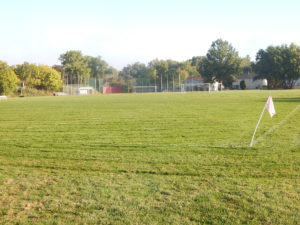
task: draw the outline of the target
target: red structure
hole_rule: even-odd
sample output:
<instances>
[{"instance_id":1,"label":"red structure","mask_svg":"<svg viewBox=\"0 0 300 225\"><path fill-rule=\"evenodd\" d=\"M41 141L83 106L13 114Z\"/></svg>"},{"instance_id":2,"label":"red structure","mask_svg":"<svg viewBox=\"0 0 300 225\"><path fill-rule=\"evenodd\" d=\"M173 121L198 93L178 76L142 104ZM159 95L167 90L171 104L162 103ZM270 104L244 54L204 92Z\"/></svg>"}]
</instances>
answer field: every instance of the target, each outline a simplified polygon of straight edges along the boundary
<instances>
[{"instance_id":1,"label":"red structure","mask_svg":"<svg viewBox=\"0 0 300 225\"><path fill-rule=\"evenodd\" d=\"M120 86L103 86L103 94L107 94L118 93L122 93L122 87Z\"/></svg>"}]
</instances>

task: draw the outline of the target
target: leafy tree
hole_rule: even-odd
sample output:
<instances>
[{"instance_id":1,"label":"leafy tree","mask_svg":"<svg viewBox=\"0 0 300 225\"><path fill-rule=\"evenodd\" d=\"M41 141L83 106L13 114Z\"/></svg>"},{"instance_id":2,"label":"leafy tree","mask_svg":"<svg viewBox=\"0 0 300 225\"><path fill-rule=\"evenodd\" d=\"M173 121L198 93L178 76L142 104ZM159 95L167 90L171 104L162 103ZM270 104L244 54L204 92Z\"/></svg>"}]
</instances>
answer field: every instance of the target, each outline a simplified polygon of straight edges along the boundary
<instances>
[{"instance_id":1,"label":"leafy tree","mask_svg":"<svg viewBox=\"0 0 300 225\"><path fill-rule=\"evenodd\" d=\"M116 77L114 73L115 73L115 69L111 67L110 68L108 64L106 61L102 60L101 56L94 57L90 56L85 56L86 60L88 63L88 68L89 68L91 72L90 76L93 78L94 78L95 84L95 88L98 90L102 89L101 88L101 84L102 84L109 81L107 80L112 80L109 78Z\"/></svg>"},{"instance_id":2,"label":"leafy tree","mask_svg":"<svg viewBox=\"0 0 300 225\"><path fill-rule=\"evenodd\" d=\"M51 67L61 74L61 77L62 81L65 76L64 74L65 74L63 66L59 65L54 65Z\"/></svg>"},{"instance_id":3,"label":"leafy tree","mask_svg":"<svg viewBox=\"0 0 300 225\"><path fill-rule=\"evenodd\" d=\"M240 74L241 70L240 68L241 60L239 56L237 51L226 41L221 40L223 39L219 39L214 41L211 46L203 62L203 66L200 71L205 80L209 82L213 81L217 81L229 87L230 87L235 79L235 75Z\"/></svg>"},{"instance_id":4,"label":"leafy tree","mask_svg":"<svg viewBox=\"0 0 300 225\"><path fill-rule=\"evenodd\" d=\"M149 65L148 68L150 69L152 76L152 77L154 81L154 85L157 86L157 78L158 78L157 74L157 70Z\"/></svg>"},{"instance_id":5,"label":"leafy tree","mask_svg":"<svg viewBox=\"0 0 300 225\"><path fill-rule=\"evenodd\" d=\"M179 65L180 64L176 61L172 60L167 60L168 66L168 70L167 72L168 76L168 80L167 78L168 82L167 89L169 89L169 86L172 86L172 90L174 91L176 86L177 86L177 80L178 76L177 69Z\"/></svg>"},{"instance_id":6,"label":"leafy tree","mask_svg":"<svg viewBox=\"0 0 300 225\"><path fill-rule=\"evenodd\" d=\"M163 83L167 84L168 77L167 79L168 63L166 61L162 60L154 59L156 60L151 61L149 64L152 68L156 70L156 74L160 80L160 90L163 91L164 87ZM165 89L167 86L169 85L165 85Z\"/></svg>"},{"instance_id":7,"label":"leafy tree","mask_svg":"<svg viewBox=\"0 0 300 225\"><path fill-rule=\"evenodd\" d=\"M125 67L120 71L119 76L129 81L131 79L127 79L130 77L135 80L135 85L142 86L158 85L160 87L159 90L164 90L162 89L171 90L170 86L174 90L189 76L196 76L200 74L198 72L195 65L194 67L190 61L179 62L172 60L161 60L155 59L148 64L148 67L144 64L137 62L133 64L129 65Z\"/></svg>"},{"instance_id":8,"label":"leafy tree","mask_svg":"<svg viewBox=\"0 0 300 225\"><path fill-rule=\"evenodd\" d=\"M155 72L151 67L147 67L146 65L142 63L137 62L131 65L128 65L122 69L119 74L120 76L126 78L126 76L128 81L129 81L128 77L131 77L134 81L133 83L131 80L130 84L132 85L134 84L140 86L148 86L155 85Z\"/></svg>"},{"instance_id":9,"label":"leafy tree","mask_svg":"<svg viewBox=\"0 0 300 225\"><path fill-rule=\"evenodd\" d=\"M176 71L178 75L178 80L179 88L181 88L181 84L189 77L189 73L183 68L182 67L178 67Z\"/></svg>"},{"instance_id":10,"label":"leafy tree","mask_svg":"<svg viewBox=\"0 0 300 225\"><path fill-rule=\"evenodd\" d=\"M255 72L259 74L254 78L257 79L267 79L268 83L268 87L269 89L278 88L282 86L282 82L280 77L280 73L278 71L280 68L280 63L281 59L279 49L273 46L269 46L266 50L260 49L262 50L259 50L256 56Z\"/></svg>"},{"instance_id":11,"label":"leafy tree","mask_svg":"<svg viewBox=\"0 0 300 225\"><path fill-rule=\"evenodd\" d=\"M200 75L201 71L203 71L203 64L206 59L206 56L196 56L189 60L191 62L191 66L194 66Z\"/></svg>"},{"instance_id":12,"label":"leafy tree","mask_svg":"<svg viewBox=\"0 0 300 225\"><path fill-rule=\"evenodd\" d=\"M177 71L178 77L178 81L179 87L180 89L180 86L188 77L193 76L199 76L200 74L198 70L197 72L197 65L192 62L194 61L189 60L187 61L178 63L178 67L176 71ZM199 66L201 65L199 64L198 64Z\"/></svg>"},{"instance_id":13,"label":"leafy tree","mask_svg":"<svg viewBox=\"0 0 300 225\"><path fill-rule=\"evenodd\" d=\"M113 67L111 66L110 65L106 71L105 76L108 77L115 77L113 78L119 77L119 71Z\"/></svg>"},{"instance_id":14,"label":"leafy tree","mask_svg":"<svg viewBox=\"0 0 300 225\"><path fill-rule=\"evenodd\" d=\"M242 71L244 74L247 73L251 73L252 71L252 63L249 55L248 54L245 58L241 58L241 62L240 66Z\"/></svg>"},{"instance_id":15,"label":"leafy tree","mask_svg":"<svg viewBox=\"0 0 300 225\"><path fill-rule=\"evenodd\" d=\"M109 67L108 65L105 61L101 59L101 56L96 57L86 56L86 60L88 63L88 67L90 68L91 72L91 77L93 77L99 79L103 79L106 73L107 75Z\"/></svg>"},{"instance_id":16,"label":"leafy tree","mask_svg":"<svg viewBox=\"0 0 300 225\"><path fill-rule=\"evenodd\" d=\"M24 64L16 66L15 71L20 80L25 83L25 86L41 90L56 91L61 89L62 85L61 73L57 71L57 70L45 65L40 65L30 64L26 62Z\"/></svg>"},{"instance_id":17,"label":"leafy tree","mask_svg":"<svg viewBox=\"0 0 300 225\"><path fill-rule=\"evenodd\" d=\"M292 43L290 46L285 45L281 46L281 47L283 62L282 67L283 65L283 72L282 76L284 77L284 88L289 88L287 89L293 88L296 82L300 77L300 47Z\"/></svg>"},{"instance_id":18,"label":"leafy tree","mask_svg":"<svg viewBox=\"0 0 300 225\"><path fill-rule=\"evenodd\" d=\"M277 46L270 46L265 50L262 49L257 52L256 59L255 70L258 75L255 79L268 79L268 89L279 88L291 88L295 85L296 80L300 78L300 47L296 46L294 43L289 46L285 45Z\"/></svg>"},{"instance_id":19,"label":"leafy tree","mask_svg":"<svg viewBox=\"0 0 300 225\"><path fill-rule=\"evenodd\" d=\"M198 71L196 66L193 66L191 62L189 60L181 63L179 63L179 67L180 67L188 72L189 76L198 76L200 75L199 71ZM198 66L200 66L199 64Z\"/></svg>"},{"instance_id":20,"label":"leafy tree","mask_svg":"<svg viewBox=\"0 0 300 225\"><path fill-rule=\"evenodd\" d=\"M62 85L61 75L59 72L52 68L48 66L44 65L39 65L38 68L38 73L33 77L35 85L35 88L40 89L51 91L57 91L61 89Z\"/></svg>"},{"instance_id":21,"label":"leafy tree","mask_svg":"<svg viewBox=\"0 0 300 225\"><path fill-rule=\"evenodd\" d=\"M28 84L30 87L30 78L34 75L32 74L36 73L36 69L37 69L35 64L29 64L28 62L24 62L23 64L16 65L15 69L14 70L19 79L27 86Z\"/></svg>"},{"instance_id":22,"label":"leafy tree","mask_svg":"<svg viewBox=\"0 0 300 225\"><path fill-rule=\"evenodd\" d=\"M19 82L19 80L14 71L13 68L8 66L5 62L0 61L0 95L6 94L10 94L16 91L17 85Z\"/></svg>"},{"instance_id":23,"label":"leafy tree","mask_svg":"<svg viewBox=\"0 0 300 225\"><path fill-rule=\"evenodd\" d=\"M28 75L28 78L26 80L26 86L37 89L39 89L41 90L43 86L41 85L42 81L40 77L43 76L40 73L38 66L34 64L30 64L29 69L29 71L28 71L30 75Z\"/></svg>"},{"instance_id":24,"label":"leafy tree","mask_svg":"<svg viewBox=\"0 0 300 225\"><path fill-rule=\"evenodd\" d=\"M125 83L125 87L124 85L123 90L127 90L128 94L130 92L132 92L133 88L133 87L135 84L135 79L132 77L131 72L131 65L127 65L129 66L124 67L122 71L119 72L119 77L123 79ZM127 87L126 85L127 83Z\"/></svg>"},{"instance_id":25,"label":"leafy tree","mask_svg":"<svg viewBox=\"0 0 300 225\"><path fill-rule=\"evenodd\" d=\"M53 65L52 68L56 70L58 72L62 74L63 74L64 70L63 66L59 65Z\"/></svg>"},{"instance_id":26,"label":"leafy tree","mask_svg":"<svg viewBox=\"0 0 300 225\"><path fill-rule=\"evenodd\" d=\"M60 60L65 72L65 80L66 78L68 84L87 84L89 79L91 70L89 67L88 62L88 58L83 56L81 52L82 51L68 51L65 53L60 55L59 60Z\"/></svg>"}]
</instances>

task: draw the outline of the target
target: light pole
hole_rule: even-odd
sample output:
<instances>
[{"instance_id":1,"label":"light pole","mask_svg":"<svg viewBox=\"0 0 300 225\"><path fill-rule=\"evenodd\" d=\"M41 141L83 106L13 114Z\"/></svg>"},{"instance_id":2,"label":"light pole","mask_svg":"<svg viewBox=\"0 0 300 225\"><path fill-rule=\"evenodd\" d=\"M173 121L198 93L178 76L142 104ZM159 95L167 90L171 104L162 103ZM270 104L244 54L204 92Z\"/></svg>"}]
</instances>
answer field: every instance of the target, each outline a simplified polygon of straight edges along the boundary
<instances>
[{"instance_id":1,"label":"light pole","mask_svg":"<svg viewBox=\"0 0 300 225\"><path fill-rule=\"evenodd\" d=\"M161 93L162 91L162 73L161 75Z\"/></svg>"}]
</instances>

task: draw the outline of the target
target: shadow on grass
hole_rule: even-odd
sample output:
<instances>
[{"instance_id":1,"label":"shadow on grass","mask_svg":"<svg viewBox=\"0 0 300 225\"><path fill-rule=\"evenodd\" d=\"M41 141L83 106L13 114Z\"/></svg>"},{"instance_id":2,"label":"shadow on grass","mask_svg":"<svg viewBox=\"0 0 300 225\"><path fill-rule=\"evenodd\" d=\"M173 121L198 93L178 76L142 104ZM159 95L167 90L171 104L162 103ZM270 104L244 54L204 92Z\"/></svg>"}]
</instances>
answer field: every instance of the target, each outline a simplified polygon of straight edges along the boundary
<instances>
[{"instance_id":1,"label":"shadow on grass","mask_svg":"<svg viewBox=\"0 0 300 225\"><path fill-rule=\"evenodd\" d=\"M274 98L274 102L300 102L300 97L295 97L297 98Z\"/></svg>"}]
</instances>

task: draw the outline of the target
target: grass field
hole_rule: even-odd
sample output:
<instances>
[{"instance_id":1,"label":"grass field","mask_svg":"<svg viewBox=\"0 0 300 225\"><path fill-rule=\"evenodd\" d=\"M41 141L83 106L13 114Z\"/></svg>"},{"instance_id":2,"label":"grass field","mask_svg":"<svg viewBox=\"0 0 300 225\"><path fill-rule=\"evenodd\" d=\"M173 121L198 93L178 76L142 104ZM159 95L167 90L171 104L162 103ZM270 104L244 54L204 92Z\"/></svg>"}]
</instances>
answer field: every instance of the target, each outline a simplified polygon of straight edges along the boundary
<instances>
[{"instance_id":1,"label":"grass field","mask_svg":"<svg viewBox=\"0 0 300 225\"><path fill-rule=\"evenodd\" d=\"M128 94L97 96L75 96L16 98L0 102L0 224L300 224L300 89L291 91L271 91L277 113L272 119L266 112L256 135L256 142L253 148L248 147L255 127L268 95L269 91L233 91L214 93L199 92L189 93Z\"/></svg>"}]
</instances>

